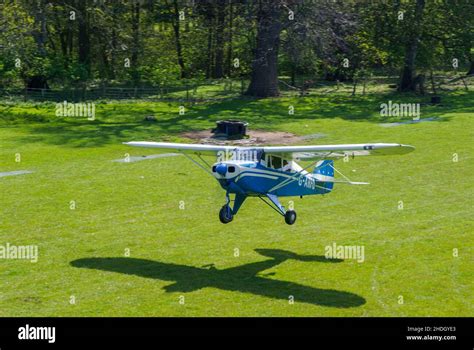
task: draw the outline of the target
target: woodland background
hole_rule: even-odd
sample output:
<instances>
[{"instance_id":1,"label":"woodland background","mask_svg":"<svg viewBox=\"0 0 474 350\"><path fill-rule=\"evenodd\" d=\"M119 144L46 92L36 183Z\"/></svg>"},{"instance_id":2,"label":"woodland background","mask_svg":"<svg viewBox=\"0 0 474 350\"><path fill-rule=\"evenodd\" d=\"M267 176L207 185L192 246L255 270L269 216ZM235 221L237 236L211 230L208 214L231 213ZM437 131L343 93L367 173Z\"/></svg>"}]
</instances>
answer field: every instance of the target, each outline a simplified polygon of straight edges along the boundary
<instances>
[{"instance_id":1,"label":"woodland background","mask_svg":"<svg viewBox=\"0 0 474 350\"><path fill-rule=\"evenodd\" d=\"M150 89L162 88L161 92L186 87L186 94L194 86L216 80L235 85L241 94L258 97L279 96L282 89L302 93L319 84L346 82L356 86L376 77L393 77L393 89L422 93L428 88L435 94L443 79L459 81L474 73L474 59L472 47L474 6L470 1L436 1L432 0L390 1L274 0L188 0L128 0L118 1L96 0L1 0L0 5L0 90L4 93L15 91L41 91L43 95L52 90L79 89L84 92L101 88Z\"/></svg>"}]
</instances>

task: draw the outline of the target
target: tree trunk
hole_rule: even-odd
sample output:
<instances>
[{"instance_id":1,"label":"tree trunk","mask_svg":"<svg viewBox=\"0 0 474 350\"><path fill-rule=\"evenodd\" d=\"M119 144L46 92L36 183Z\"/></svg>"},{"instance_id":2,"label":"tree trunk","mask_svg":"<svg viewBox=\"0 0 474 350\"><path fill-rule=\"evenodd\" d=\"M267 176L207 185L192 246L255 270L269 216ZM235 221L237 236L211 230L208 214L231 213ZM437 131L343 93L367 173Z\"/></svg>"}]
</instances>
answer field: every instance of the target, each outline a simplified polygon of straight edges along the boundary
<instances>
[{"instance_id":1,"label":"tree trunk","mask_svg":"<svg viewBox=\"0 0 474 350\"><path fill-rule=\"evenodd\" d=\"M214 4L210 1L208 2L204 2L203 8L204 12L205 20L205 25L207 28L207 46L206 63L205 61L206 67L206 79L210 79L213 75L214 71L214 51L213 47L215 32L214 28L215 24L215 17Z\"/></svg>"},{"instance_id":2,"label":"tree trunk","mask_svg":"<svg viewBox=\"0 0 474 350\"><path fill-rule=\"evenodd\" d=\"M293 87L296 86L296 64L294 63L292 63L291 68L291 83L290 83Z\"/></svg>"},{"instance_id":3,"label":"tree trunk","mask_svg":"<svg viewBox=\"0 0 474 350\"><path fill-rule=\"evenodd\" d=\"M233 8L233 0L229 0L229 19L228 24L227 55L226 70L226 74L229 78L231 76L232 68L232 63L233 47L232 43L233 39L233 15L234 17Z\"/></svg>"},{"instance_id":4,"label":"tree trunk","mask_svg":"<svg viewBox=\"0 0 474 350\"><path fill-rule=\"evenodd\" d=\"M474 75L474 60L470 60L470 68L468 72L467 71L467 75Z\"/></svg>"},{"instance_id":5,"label":"tree trunk","mask_svg":"<svg viewBox=\"0 0 474 350\"><path fill-rule=\"evenodd\" d=\"M115 19L114 22L114 29L112 30L111 41L111 53L110 62L109 79L113 81L116 77L115 68L116 70L116 58L115 60L117 45L118 45L117 40L117 36L115 28Z\"/></svg>"},{"instance_id":6,"label":"tree trunk","mask_svg":"<svg viewBox=\"0 0 474 350\"><path fill-rule=\"evenodd\" d=\"M47 41L47 37L46 22L47 22L45 10L46 5L44 0L39 0L35 9L34 20L34 30L32 31L32 35L35 41L37 48L37 55L43 59L45 58L47 54L45 46ZM47 81L47 76L37 74L33 76L27 77L25 81L27 88L36 89L49 89Z\"/></svg>"},{"instance_id":7,"label":"tree trunk","mask_svg":"<svg viewBox=\"0 0 474 350\"><path fill-rule=\"evenodd\" d=\"M224 69L224 36L225 6L225 2L217 2L217 21L215 29L216 31L216 49L214 71L214 75L213 73L214 78L222 78Z\"/></svg>"},{"instance_id":8,"label":"tree trunk","mask_svg":"<svg viewBox=\"0 0 474 350\"><path fill-rule=\"evenodd\" d=\"M430 79L432 87L433 94L436 95L437 95L437 92L435 83L434 78L433 69L431 69L430 72Z\"/></svg>"},{"instance_id":9,"label":"tree trunk","mask_svg":"<svg viewBox=\"0 0 474 350\"><path fill-rule=\"evenodd\" d=\"M174 32L176 50L178 63L180 67L181 70L180 77L183 78L186 76L185 71L184 58L183 58L181 41L180 34L180 25L179 12L179 8L177 0L173 0L173 17L172 24ZM167 0L165 5L169 6Z\"/></svg>"},{"instance_id":10,"label":"tree trunk","mask_svg":"<svg viewBox=\"0 0 474 350\"><path fill-rule=\"evenodd\" d=\"M282 9L280 1L261 0L259 3L257 39L255 54L252 66L251 82L246 93L248 95L258 97L270 97L279 95L278 80L278 53L280 41L280 35L282 28L281 19Z\"/></svg>"},{"instance_id":11,"label":"tree trunk","mask_svg":"<svg viewBox=\"0 0 474 350\"><path fill-rule=\"evenodd\" d=\"M55 24L58 31L58 35L60 43L62 55L64 62L64 66L67 70L68 66L68 52L67 37L66 28L62 28L61 26L61 22L57 12L55 12Z\"/></svg>"},{"instance_id":12,"label":"tree trunk","mask_svg":"<svg viewBox=\"0 0 474 350\"><path fill-rule=\"evenodd\" d=\"M404 64L400 78L399 91L415 91L416 87L414 83L415 71L415 61L418 47L418 43L420 39L421 31L421 24L423 15L423 11L425 4L425 0L416 0L415 10L414 15L414 20L411 33L406 46Z\"/></svg>"},{"instance_id":13,"label":"tree trunk","mask_svg":"<svg viewBox=\"0 0 474 350\"><path fill-rule=\"evenodd\" d=\"M212 25L210 25L208 31L207 55L206 70L206 79L210 79L212 75L213 67L213 52L212 48L213 36Z\"/></svg>"},{"instance_id":14,"label":"tree trunk","mask_svg":"<svg viewBox=\"0 0 474 350\"><path fill-rule=\"evenodd\" d=\"M88 76L83 77L84 80L88 79L90 72L90 45L89 28L87 10L87 0L80 0L77 4L77 8L79 12L78 25L78 60L84 67Z\"/></svg>"},{"instance_id":15,"label":"tree trunk","mask_svg":"<svg viewBox=\"0 0 474 350\"><path fill-rule=\"evenodd\" d=\"M37 51L40 56L45 57L46 53L45 45L47 40L46 20L45 7L44 0L37 1L37 7L35 12L34 21L34 29L32 33L37 46Z\"/></svg>"},{"instance_id":16,"label":"tree trunk","mask_svg":"<svg viewBox=\"0 0 474 350\"><path fill-rule=\"evenodd\" d=\"M74 42L73 25L73 21L69 21L69 19L67 22L66 39L68 54L68 61L71 62L72 60L74 49Z\"/></svg>"},{"instance_id":17,"label":"tree trunk","mask_svg":"<svg viewBox=\"0 0 474 350\"><path fill-rule=\"evenodd\" d=\"M140 45L140 0L134 0L132 3L132 36L133 40L132 47L131 63L132 73L132 78L134 86L138 86L140 81L138 66L138 60Z\"/></svg>"}]
</instances>

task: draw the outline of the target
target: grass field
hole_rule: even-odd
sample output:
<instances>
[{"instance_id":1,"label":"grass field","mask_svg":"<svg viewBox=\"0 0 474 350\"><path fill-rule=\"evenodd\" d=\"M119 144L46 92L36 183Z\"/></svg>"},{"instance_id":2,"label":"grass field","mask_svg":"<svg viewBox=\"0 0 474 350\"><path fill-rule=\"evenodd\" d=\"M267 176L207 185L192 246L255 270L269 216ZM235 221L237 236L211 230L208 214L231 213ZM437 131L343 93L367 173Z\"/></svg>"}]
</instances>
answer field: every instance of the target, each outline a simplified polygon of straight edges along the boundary
<instances>
[{"instance_id":1,"label":"grass field","mask_svg":"<svg viewBox=\"0 0 474 350\"><path fill-rule=\"evenodd\" d=\"M39 245L39 257L36 263L23 260L0 260L0 316L474 316L473 160L474 93L458 92L443 96L443 106L421 105L422 118L439 117L434 121L388 127L379 124L397 120L380 118L380 103L395 101L424 102L428 98L381 94L353 97L338 95L318 97L253 100L228 100L214 103L187 105L185 115L178 115L179 103L103 102L97 104L95 122L80 118L57 118L53 103L34 104L5 102L0 105L0 171L29 170L34 173L0 178L0 244ZM120 142L134 140L183 141L180 132L213 127L216 120L233 117L249 121L252 129L281 130L303 135L322 133L326 137L308 142L321 144L371 142L394 142L414 145L417 151L401 157L362 157L335 165L353 180L371 182L370 186L337 185L330 195L300 198L283 198L283 204L292 199L299 217L295 225L287 226L280 217L255 198L246 202L231 224L221 225L217 213L224 202L224 193L215 181L183 157L172 157L129 163L111 162L127 153L133 156L158 153L154 150L128 148ZM365 246L365 261L324 259L325 247L333 244ZM156 115L158 122L143 122L145 115ZM295 106L295 116L288 116L288 105ZM21 155L21 162L15 162L16 153Z\"/></svg>"}]
</instances>

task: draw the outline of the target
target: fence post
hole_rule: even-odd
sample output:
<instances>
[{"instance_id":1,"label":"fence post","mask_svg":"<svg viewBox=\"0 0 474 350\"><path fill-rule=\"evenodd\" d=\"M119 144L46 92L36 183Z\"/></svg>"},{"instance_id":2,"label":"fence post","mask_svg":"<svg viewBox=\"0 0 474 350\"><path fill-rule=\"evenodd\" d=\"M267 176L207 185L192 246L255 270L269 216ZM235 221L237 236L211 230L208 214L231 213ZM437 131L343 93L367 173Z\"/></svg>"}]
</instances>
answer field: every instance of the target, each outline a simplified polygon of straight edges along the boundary
<instances>
[{"instance_id":1,"label":"fence post","mask_svg":"<svg viewBox=\"0 0 474 350\"><path fill-rule=\"evenodd\" d=\"M461 76L461 79L464 85L466 91L469 91L468 86L466 82L467 81L465 81L463 76Z\"/></svg>"}]
</instances>

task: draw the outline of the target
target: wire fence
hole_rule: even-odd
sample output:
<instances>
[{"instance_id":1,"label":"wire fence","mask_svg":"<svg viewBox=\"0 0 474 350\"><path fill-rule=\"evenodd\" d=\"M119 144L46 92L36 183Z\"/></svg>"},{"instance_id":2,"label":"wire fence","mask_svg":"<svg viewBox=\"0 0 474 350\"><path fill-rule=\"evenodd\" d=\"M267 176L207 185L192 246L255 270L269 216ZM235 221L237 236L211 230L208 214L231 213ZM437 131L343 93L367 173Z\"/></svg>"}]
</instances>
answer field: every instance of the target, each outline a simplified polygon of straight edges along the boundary
<instances>
[{"instance_id":1,"label":"wire fence","mask_svg":"<svg viewBox=\"0 0 474 350\"><path fill-rule=\"evenodd\" d=\"M243 80L223 80L211 82L203 82L199 84L167 85L151 87L118 87L110 86L90 87L86 88L80 87L70 87L45 89L33 88L0 88L0 97L20 98L24 100L47 101L62 101L64 100L78 102L78 101L108 99L109 100L118 100L141 99L159 101L197 101L216 100L237 97L243 95L249 81Z\"/></svg>"},{"instance_id":2,"label":"wire fence","mask_svg":"<svg viewBox=\"0 0 474 350\"><path fill-rule=\"evenodd\" d=\"M205 81L198 83L189 83L177 85L166 85L150 87L119 87L115 86L81 87L68 87L47 89L27 88L0 88L0 98L7 98L38 101L67 101L76 102L90 100L127 100L178 101L194 102L220 100L244 96L249 83L249 79L221 79L212 81ZM304 79L292 83L289 79L279 80L279 88L283 96L314 96L334 93L347 94L364 94L379 93L385 91L396 90L398 77L394 76L360 78L360 81L345 82ZM442 91L449 91L459 89L469 90L473 88L474 80L473 75L465 76L441 76L436 76L436 88ZM431 82L425 81L426 90L430 90Z\"/></svg>"}]
</instances>

